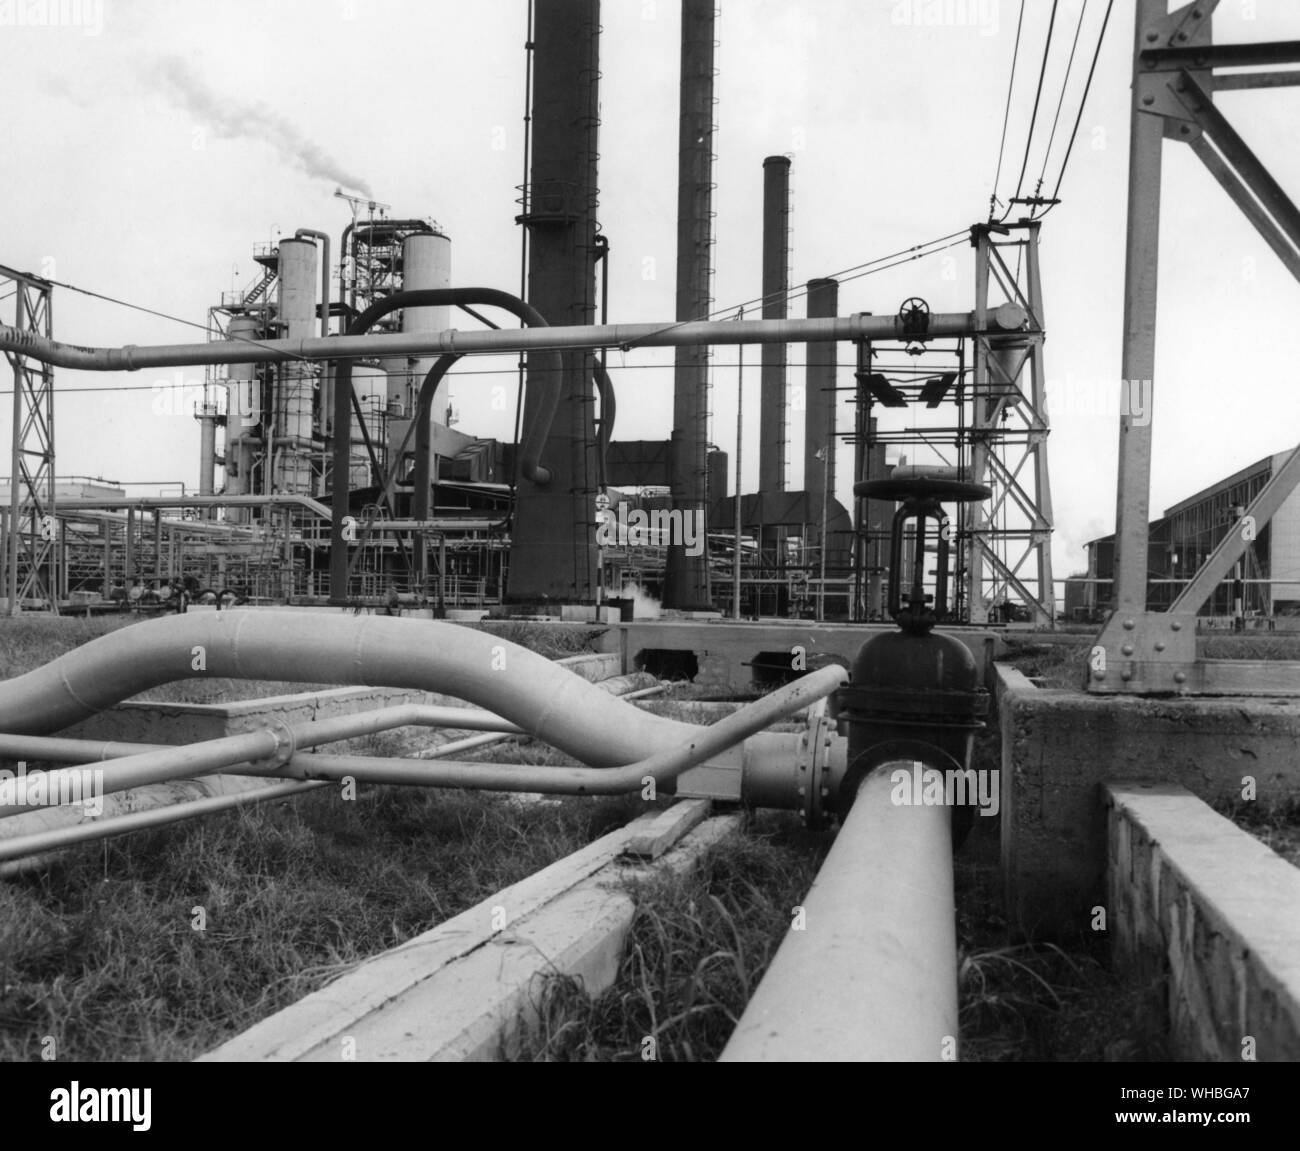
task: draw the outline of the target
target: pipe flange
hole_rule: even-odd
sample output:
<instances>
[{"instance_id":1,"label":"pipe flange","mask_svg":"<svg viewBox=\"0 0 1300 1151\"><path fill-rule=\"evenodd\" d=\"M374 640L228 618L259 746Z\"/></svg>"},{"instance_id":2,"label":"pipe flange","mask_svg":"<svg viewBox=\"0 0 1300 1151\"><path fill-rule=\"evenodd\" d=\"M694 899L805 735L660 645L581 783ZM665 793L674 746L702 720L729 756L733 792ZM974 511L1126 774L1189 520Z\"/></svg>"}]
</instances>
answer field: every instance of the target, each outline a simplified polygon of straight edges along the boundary
<instances>
[{"instance_id":1,"label":"pipe flange","mask_svg":"<svg viewBox=\"0 0 1300 1151\"><path fill-rule=\"evenodd\" d=\"M297 749L295 736L292 727L284 721L276 719L269 722L263 730L273 738L275 746L269 754L259 759L250 761L251 765L260 768L272 769L284 767L293 756Z\"/></svg>"},{"instance_id":2,"label":"pipe flange","mask_svg":"<svg viewBox=\"0 0 1300 1151\"><path fill-rule=\"evenodd\" d=\"M808 726L800 741L797 780L799 804L806 827L816 830L824 829L830 825L834 813L839 784L842 777L847 741L836 735L836 722L826 714L826 702L824 698L808 714Z\"/></svg>"}]
</instances>

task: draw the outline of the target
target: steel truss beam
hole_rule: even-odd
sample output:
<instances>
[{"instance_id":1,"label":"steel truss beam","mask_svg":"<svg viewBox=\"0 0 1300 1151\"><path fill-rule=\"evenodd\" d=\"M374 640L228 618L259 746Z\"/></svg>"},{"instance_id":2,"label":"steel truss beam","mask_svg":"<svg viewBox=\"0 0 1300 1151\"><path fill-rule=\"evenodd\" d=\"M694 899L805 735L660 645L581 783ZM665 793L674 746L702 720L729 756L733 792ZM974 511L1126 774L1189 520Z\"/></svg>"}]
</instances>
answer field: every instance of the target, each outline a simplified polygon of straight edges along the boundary
<instances>
[{"instance_id":1,"label":"steel truss beam","mask_svg":"<svg viewBox=\"0 0 1300 1151\"><path fill-rule=\"evenodd\" d=\"M1210 18L1219 0L1199 0L1169 13L1167 0L1138 0L1133 73L1123 360L1123 380L1154 381L1154 364L1162 147L1164 137L1186 142L1287 268L1300 280L1300 210L1213 103L1214 90L1300 84L1300 72L1279 72L1220 75L1215 69L1300 62L1300 41L1214 46ZM1251 529L1228 532L1166 612L1147 611L1147 572L1152 421L1136 419L1121 405L1115 572L1115 606L1092 651L1087 690L1102 693L1278 694L1300 690L1300 664L1197 660L1195 646L1196 614L1247 549L1247 545L1300 482L1300 447L1245 509Z\"/></svg>"},{"instance_id":2,"label":"steel truss beam","mask_svg":"<svg viewBox=\"0 0 1300 1151\"><path fill-rule=\"evenodd\" d=\"M58 537L55 502L53 368L12 349L5 354L13 372L13 392L10 485L10 499L0 556L4 569L3 589L7 615L14 616L26 601L57 610L57 579L54 571ZM0 266L0 284L12 283L15 306L14 330L49 339L52 335L52 284L41 278Z\"/></svg>"},{"instance_id":3,"label":"steel truss beam","mask_svg":"<svg viewBox=\"0 0 1300 1151\"><path fill-rule=\"evenodd\" d=\"M999 596L1014 592L1040 626L1053 626L1056 614L1050 548L1053 519L1046 444L1048 429L1043 352L1043 304L1038 257L1038 222L1025 220L1012 225L978 226L971 231L976 251L976 326L989 309L990 286L996 286L1011 304L1023 309L1030 318L1022 362L1009 372L998 355L1000 342L981 334L974 337L974 418L971 430L971 479L991 487L994 495L988 504L973 503L962 509L969 526L969 606L971 622L986 622L992 602ZM1003 257L1003 248L1018 248L1023 259L1024 282ZM1011 507L1016 521L997 526L997 515ZM1018 231L1018 237L998 242L997 234ZM1020 576L1020 570L1031 559L1033 575ZM1027 370L1029 388L1021 387ZM1028 464L1030 476L1020 481Z\"/></svg>"}]
</instances>

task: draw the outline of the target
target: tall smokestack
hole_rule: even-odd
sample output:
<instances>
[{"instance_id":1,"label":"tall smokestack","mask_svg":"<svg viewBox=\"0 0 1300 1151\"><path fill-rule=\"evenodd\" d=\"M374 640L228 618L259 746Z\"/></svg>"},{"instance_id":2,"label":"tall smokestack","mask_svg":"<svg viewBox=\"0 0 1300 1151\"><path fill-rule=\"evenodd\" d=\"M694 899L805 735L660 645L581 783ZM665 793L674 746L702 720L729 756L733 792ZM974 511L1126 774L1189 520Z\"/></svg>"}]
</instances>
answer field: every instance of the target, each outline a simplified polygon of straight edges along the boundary
<instances>
[{"instance_id":1,"label":"tall smokestack","mask_svg":"<svg viewBox=\"0 0 1300 1151\"><path fill-rule=\"evenodd\" d=\"M834 392L837 363L837 344L832 341L807 344L805 415L804 491L810 493L825 491L834 494L836 478L836 405ZM838 308L838 282L832 279L815 279L807 282L807 315L809 319L836 317ZM824 448L828 458L824 461L817 458L816 453Z\"/></svg>"},{"instance_id":2,"label":"tall smokestack","mask_svg":"<svg viewBox=\"0 0 1300 1151\"><path fill-rule=\"evenodd\" d=\"M681 37L676 314L677 321L703 320L709 315L712 235L713 99L715 0L683 0ZM671 545L667 554L663 606L687 610L712 609L705 517L707 512L707 431L708 347L699 345L677 348L676 355L671 471L673 506L699 521L699 539L705 541L704 554L688 556L682 543Z\"/></svg>"},{"instance_id":3,"label":"tall smokestack","mask_svg":"<svg viewBox=\"0 0 1300 1151\"><path fill-rule=\"evenodd\" d=\"M599 0L535 0L532 161L525 210L519 221L527 228L529 248L528 301L553 325L591 325L595 317L599 16ZM597 585L595 498L598 477L594 430L593 355L588 351L562 352L562 398L541 460L552 476L547 486L538 486L521 476L518 481L506 602L519 605L594 603ZM550 370L547 356L529 357L524 422L536 421L537 373Z\"/></svg>"},{"instance_id":4,"label":"tall smokestack","mask_svg":"<svg viewBox=\"0 0 1300 1151\"><path fill-rule=\"evenodd\" d=\"M762 254L762 319L786 319L788 310L789 213L789 182L790 160L783 156L770 156L763 161L764 179ZM761 354L759 490L765 492L785 490L785 470L787 457L786 394L786 344L763 344Z\"/></svg>"}]
</instances>

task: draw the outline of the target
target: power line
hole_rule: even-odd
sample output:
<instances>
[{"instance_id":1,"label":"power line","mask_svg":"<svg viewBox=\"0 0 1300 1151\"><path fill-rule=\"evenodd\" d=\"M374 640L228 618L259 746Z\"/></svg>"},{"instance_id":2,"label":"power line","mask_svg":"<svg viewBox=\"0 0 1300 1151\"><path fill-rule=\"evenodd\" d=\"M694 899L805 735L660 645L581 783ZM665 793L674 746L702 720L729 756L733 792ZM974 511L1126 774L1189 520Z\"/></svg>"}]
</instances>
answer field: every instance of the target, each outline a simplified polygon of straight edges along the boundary
<instances>
[{"instance_id":1,"label":"power line","mask_svg":"<svg viewBox=\"0 0 1300 1151\"><path fill-rule=\"evenodd\" d=\"M94 298L108 302L186 326L199 328L207 332L207 325L192 321L114 297L66 283L50 279L49 283L55 286Z\"/></svg>"},{"instance_id":2,"label":"power line","mask_svg":"<svg viewBox=\"0 0 1300 1151\"><path fill-rule=\"evenodd\" d=\"M1076 118L1052 197L1054 201L1059 198L1059 193L1086 104L1113 5L1113 0L1109 0L1106 9Z\"/></svg>"},{"instance_id":3,"label":"power line","mask_svg":"<svg viewBox=\"0 0 1300 1151\"><path fill-rule=\"evenodd\" d=\"M1018 179L1012 202L1019 198L1023 189L1023 181L1027 168L1035 130L1037 113L1040 103L1049 55L1058 4L1058 0L1053 0L1048 29L1043 52L1039 76L1020 175ZM1011 211L1008 206L1008 216Z\"/></svg>"},{"instance_id":4,"label":"power line","mask_svg":"<svg viewBox=\"0 0 1300 1151\"><path fill-rule=\"evenodd\" d=\"M1025 5L1024 0L1021 1L1011 65L997 165L990 199L989 220L993 219L997 198L997 189L999 184L1008 127L1012 93L1014 85Z\"/></svg>"},{"instance_id":5,"label":"power line","mask_svg":"<svg viewBox=\"0 0 1300 1151\"><path fill-rule=\"evenodd\" d=\"M1044 154L1042 167L1034 192L1036 197L1041 190L1056 132L1078 44L1082 26L1087 9L1087 0L1083 0L1070 51L1064 76L1062 81L1060 94L1047 145Z\"/></svg>"}]
</instances>

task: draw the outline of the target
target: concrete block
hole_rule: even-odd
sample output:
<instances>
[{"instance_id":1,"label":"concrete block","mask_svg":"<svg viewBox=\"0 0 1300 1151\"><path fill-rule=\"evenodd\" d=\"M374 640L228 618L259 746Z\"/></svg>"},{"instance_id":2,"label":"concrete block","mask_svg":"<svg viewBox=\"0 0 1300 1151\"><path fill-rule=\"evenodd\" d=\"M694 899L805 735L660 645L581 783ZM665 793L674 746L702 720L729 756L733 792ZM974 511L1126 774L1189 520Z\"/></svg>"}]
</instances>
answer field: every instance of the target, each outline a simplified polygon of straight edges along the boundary
<instances>
[{"instance_id":1,"label":"concrete block","mask_svg":"<svg viewBox=\"0 0 1300 1151\"><path fill-rule=\"evenodd\" d=\"M1162 977L1166 983L1171 1043L1178 1058L1189 1061L1300 1061L1300 871L1177 784L1106 784L1109 829L1108 908L1117 961L1145 978Z\"/></svg>"},{"instance_id":2,"label":"concrete block","mask_svg":"<svg viewBox=\"0 0 1300 1151\"><path fill-rule=\"evenodd\" d=\"M590 994L605 989L614 978L634 906L617 884L622 872L613 866L624 849L659 819L660 813L649 813L410 941L371 960L202 1057L202 1061L447 1060L493 1059L510 1042L522 1019L528 1018L538 979L555 972L578 976ZM739 829L738 815L704 822L663 858L660 866L682 868L720 838Z\"/></svg>"},{"instance_id":3,"label":"concrete block","mask_svg":"<svg viewBox=\"0 0 1300 1151\"><path fill-rule=\"evenodd\" d=\"M1254 779L1258 801L1269 804L1300 795L1300 700L1253 698L1155 698L1091 696L1084 692L1037 688L1016 670L997 666L997 702L1002 741L1001 778L1002 858L1009 910L1024 931L1048 936L1088 921L1089 909L1102 901L1107 854L1105 814L1100 789L1103 783L1119 780L1156 783L1176 782L1208 802L1240 796L1245 776Z\"/></svg>"}]
</instances>

